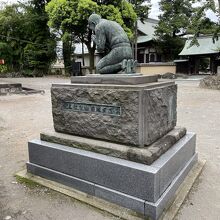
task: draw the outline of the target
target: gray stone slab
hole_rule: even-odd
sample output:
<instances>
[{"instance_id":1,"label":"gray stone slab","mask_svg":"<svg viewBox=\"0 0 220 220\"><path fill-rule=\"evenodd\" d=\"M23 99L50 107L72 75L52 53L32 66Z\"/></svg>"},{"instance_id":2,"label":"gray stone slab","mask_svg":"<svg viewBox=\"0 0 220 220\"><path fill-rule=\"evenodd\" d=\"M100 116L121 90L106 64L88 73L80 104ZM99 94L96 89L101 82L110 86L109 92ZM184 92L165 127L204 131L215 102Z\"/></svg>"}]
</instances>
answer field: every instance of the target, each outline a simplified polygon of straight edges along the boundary
<instances>
[{"instance_id":1,"label":"gray stone slab","mask_svg":"<svg viewBox=\"0 0 220 220\"><path fill-rule=\"evenodd\" d=\"M154 200L154 195L150 192L153 192L157 169L155 169L149 166L140 164L133 162L120 159L95 153L73 148L66 147L62 145L55 144L51 144L43 141L36 140L29 143L29 159L30 163L36 164L51 169L88 181L113 189L116 189L121 192L125 193L129 193L134 196L137 195L141 198L148 197L149 200Z\"/></svg>"},{"instance_id":2,"label":"gray stone slab","mask_svg":"<svg viewBox=\"0 0 220 220\"><path fill-rule=\"evenodd\" d=\"M28 162L27 164L26 162L27 170L28 172L38 176L40 176L47 179L63 184L67 186L72 187L83 192L87 193L91 195L94 195L94 184L92 183L78 178L53 170Z\"/></svg>"},{"instance_id":3,"label":"gray stone slab","mask_svg":"<svg viewBox=\"0 0 220 220\"><path fill-rule=\"evenodd\" d=\"M195 153L196 143L196 135L193 133L188 132L188 133L175 144L165 153L157 160L152 164L151 163L151 167L158 169L157 175L157 179L160 181L155 184L156 185L154 195L155 197L153 201L157 201L159 197L160 197L182 169L185 166Z\"/></svg>"},{"instance_id":4,"label":"gray stone slab","mask_svg":"<svg viewBox=\"0 0 220 220\"><path fill-rule=\"evenodd\" d=\"M195 151L195 147L191 141L193 134L188 134L185 136L189 137L178 142L162 156L150 166L104 155L57 144L36 140L29 143L29 159L31 163L61 172L65 174L79 178L99 185L105 187L148 201L153 202L157 201L166 188L173 180L177 174L175 170L180 170L187 162L191 157L191 152ZM173 169L169 172L165 172L171 168L173 163L169 163L169 157L175 164L175 169ZM179 157L184 157L184 160L180 160ZM175 155L177 155L177 160L174 160ZM184 152L183 148L187 149Z\"/></svg>"},{"instance_id":5,"label":"gray stone slab","mask_svg":"<svg viewBox=\"0 0 220 220\"><path fill-rule=\"evenodd\" d=\"M38 176L60 183L89 194L115 203L127 208L131 209L143 214L144 216L145 211L144 207L145 205L145 201L116 191L98 185L88 181L85 181L81 179L67 175L63 173L37 165L28 162L26 165L27 165L27 170L28 172Z\"/></svg>"},{"instance_id":6,"label":"gray stone slab","mask_svg":"<svg viewBox=\"0 0 220 220\"><path fill-rule=\"evenodd\" d=\"M55 131L80 136L88 137L141 147L145 145L149 145L167 133L175 127L176 123L176 96L177 86L174 84L167 84L159 83L151 87L146 84L146 86L137 85L131 89L121 86L117 87L103 87L103 85L89 87L86 85L73 84L66 86L59 86L53 85L51 90L52 100L52 110Z\"/></svg>"},{"instance_id":7,"label":"gray stone slab","mask_svg":"<svg viewBox=\"0 0 220 220\"><path fill-rule=\"evenodd\" d=\"M96 74L90 74L92 75L80 76L72 76L71 79L71 83L90 84L108 84L127 85L133 85L150 83L159 81L158 80L158 75L153 75L145 76L141 74L108 74L104 75Z\"/></svg>"},{"instance_id":8,"label":"gray stone slab","mask_svg":"<svg viewBox=\"0 0 220 220\"><path fill-rule=\"evenodd\" d=\"M121 193L117 191L104 187L97 185L95 185L95 196L106 200L119 205L135 211L144 215L145 213L145 201L141 199L131 196L127 194Z\"/></svg>"},{"instance_id":9,"label":"gray stone slab","mask_svg":"<svg viewBox=\"0 0 220 220\"><path fill-rule=\"evenodd\" d=\"M21 88L22 86L22 84L20 83L5 83L1 82L0 84L0 88Z\"/></svg>"},{"instance_id":10,"label":"gray stone slab","mask_svg":"<svg viewBox=\"0 0 220 220\"><path fill-rule=\"evenodd\" d=\"M196 139L196 135L193 133L187 133L189 134L185 136L177 143L179 144L175 145L170 149L169 154L165 154L161 156L160 160L155 161L152 165L159 168L160 182L160 195L164 194L163 193L170 184L170 183L178 174L182 169L188 162L189 158L191 158L195 153ZM184 148L179 148L178 145L180 146L182 145L185 144Z\"/></svg>"},{"instance_id":11,"label":"gray stone slab","mask_svg":"<svg viewBox=\"0 0 220 220\"><path fill-rule=\"evenodd\" d=\"M3 95L9 93L18 93L22 91L22 84L18 83L0 83L0 95Z\"/></svg>"},{"instance_id":12,"label":"gray stone slab","mask_svg":"<svg viewBox=\"0 0 220 220\"><path fill-rule=\"evenodd\" d=\"M147 201L145 203L145 216L149 216L154 220L160 219L159 218L165 209L166 210L170 206L175 198L177 189L178 189L191 169L197 162L198 160L198 155L196 152L192 157L187 163L173 180L172 182L166 190L161 196L155 203L151 203Z\"/></svg>"},{"instance_id":13,"label":"gray stone slab","mask_svg":"<svg viewBox=\"0 0 220 220\"><path fill-rule=\"evenodd\" d=\"M31 163L27 163L27 171L39 176L61 183L77 189L95 196L106 200L119 205L133 210L139 213L143 214L147 217L149 217L154 220L158 219L161 215L164 210L167 209L175 198L176 191L184 180L190 170L197 161L198 159L198 155L194 154L187 163L173 180L172 182L166 190L156 202L149 202L129 195L121 192L104 187L100 186L101 185L91 183L91 182L80 179L40 166Z\"/></svg>"},{"instance_id":14,"label":"gray stone slab","mask_svg":"<svg viewBox=\"0 0 220 220\"><path fill-rule=\"evenodd\" d=\"M40 133L40 140L60 144L81 149L103 154L140 163L150 165L171 147L180 139L186 134L186 128L176 127L159 140L149 146L142 148L133 147L126 145L119 144L98 140L65 134L57 132L51 130Z\"/></svg>"},{"instance_id":15,"label":"gray stone slab","mask_svg":"<svg viewBox=\"0 0 220 220\"><path fill-rule=\"evenodd\" d=\"M173 85L176 83L173 81L158 81L160 82L155 82L142 84L132 85L127 85L109 84L92 84L72 83L52 83L52 87L66 88L67 89L74 87L72 86L79 88L93 88L116 89L120 88L134 90L140 90L154 88L164 86L168 86Z\"/></svg>"}]
</instances>

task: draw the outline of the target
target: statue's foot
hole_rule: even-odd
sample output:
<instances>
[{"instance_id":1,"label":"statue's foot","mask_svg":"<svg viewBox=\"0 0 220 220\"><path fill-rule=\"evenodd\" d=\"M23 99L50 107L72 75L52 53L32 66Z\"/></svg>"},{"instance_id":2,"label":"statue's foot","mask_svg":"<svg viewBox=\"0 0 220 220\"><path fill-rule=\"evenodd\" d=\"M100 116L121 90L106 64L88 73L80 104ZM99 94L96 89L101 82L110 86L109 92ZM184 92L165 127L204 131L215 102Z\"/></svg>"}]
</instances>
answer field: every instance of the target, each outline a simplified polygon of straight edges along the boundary
<instances>
[{"instance_id":1,"label":"statue's foot","mask_svg":"<svg viewBox=\"0 0 220 220\"><path fill-rule=\"evenodd\" d=\"M137 60L132 60L133 62L131 68L131 72L134 73L136 72L137 62Z\"/></svg>"},{"instance_id":2,"label":"statue's foot","mask_svg":"<svg viewBox=\"0 0 220 220\"><path fill-rule=\"evenodd\" d=\"M127 64L127 59L124 59L122 62L122 71L126 72Z\"/></svg>"},{"instance_id":3,"label":"statue's foot","mask_svg":"<svg viewBox=\"0 0 220 220\"><path fill-rule=\"evenodd\" d=\"M137 64L137 61L135 61L132 59L124 59L121 64L122 68L121 66L123 72L127 73L125 74L130 74L135 73Z\"/></svg>"},{"instance_id":4,"label":"statue's foot","mask_svg":"<svg viewBox=\"0 0 220 220\"><path fill-rule=\"evenodd\" d=\"M128 74L132 73L131 70L132 63L133 63L131 59L130 58L127 62L127 69L126 73Z\"/></svg>"}]
</instances>

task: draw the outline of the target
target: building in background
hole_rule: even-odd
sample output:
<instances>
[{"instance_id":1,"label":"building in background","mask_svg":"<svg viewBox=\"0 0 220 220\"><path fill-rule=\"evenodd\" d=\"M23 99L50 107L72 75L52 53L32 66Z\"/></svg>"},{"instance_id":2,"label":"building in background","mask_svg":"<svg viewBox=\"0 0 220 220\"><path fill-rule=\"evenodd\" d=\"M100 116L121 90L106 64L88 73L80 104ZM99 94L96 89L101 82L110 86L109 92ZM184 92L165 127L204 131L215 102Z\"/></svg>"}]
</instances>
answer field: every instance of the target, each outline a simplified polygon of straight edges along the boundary
<instances>
[{"instance_id":1,"label":"building in background","mask_svg":"<svg viewBox=\"0 0 220 220\"><path fill-rule=\"evenodd\" d=\"M153 74L176 73L176 64L172 62L164 62L163 55L157 51L157 43L155 40L155 30L157 25L159 21L154 19L149 18L144 21L144 23L138 20L138 28L137 49L137 62L138 60L137 72L147 75Z\"/></svg>"},{"instance_id":2,"label":"building in background","mask_svg":"<svg viewBox=\"0 0 220 220\"><path fill-rule=\"evenodd\" d=\"M156 47L156 43L154 39L155 38L154 33L155 35L155 28L159 21L154 19L153 19L150 18L145 20L144 23L140 21L138 21L138 29L137 48L137 59L138 63L144 63L161 62L162 60L162 58L161 54L158 53Z\"/></svg>"},{"instance_id":3,"label":"building in background","mask_svg":"<svg viewBox=\"0 0 220 220\"><path fill-rule=\"evenodd\" d=\"M185 43L184 49L180 52L179 56L182 58L179 60L175 60L176 66L176 72L179 73L189 74L193 75L198 74L216 74L217 72L218 66L220 66L220 39L218 40L213 41L213 36L201 36L197 38L198 41L198 45L196 45L190 46L191 42L192 42L192 38L189 38Z\"/></svg>"}]
</instances>

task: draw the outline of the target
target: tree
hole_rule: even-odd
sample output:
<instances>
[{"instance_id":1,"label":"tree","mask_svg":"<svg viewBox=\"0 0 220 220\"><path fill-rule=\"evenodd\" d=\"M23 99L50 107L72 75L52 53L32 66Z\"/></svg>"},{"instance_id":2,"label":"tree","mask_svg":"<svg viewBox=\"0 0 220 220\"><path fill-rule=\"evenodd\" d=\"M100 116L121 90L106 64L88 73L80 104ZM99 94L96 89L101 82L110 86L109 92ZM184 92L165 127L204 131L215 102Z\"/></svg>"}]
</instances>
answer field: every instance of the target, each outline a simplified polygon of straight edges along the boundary
<instances>
[{"instance_id":1,"label":"tree","mask_svg":"<svg viewBox=\"0 0 220 220\"><path fill-rule=\"evenodd\" d=\"M12 56L13 52L11 46L4 42L0 42L0 59L4 59L4 60L8 67L9 66L12 64Z\"/></svg>"},{"instance_id":2,"label":"tree","mask_svg":"<svg viewBox=\"0 0 220 220\"><path fill-rule=\"evenodd\" d=\"M202 34L212 34L213 36L213 41L217 40L220 30L220 0L217 1L217 2L214 0L204 0L201 5L197 7L193 17L192 16L192 21L190 27L189 26L190 31L194 36L191 42L191 46L195 44L198 44L197 37ZM214 22L207 18L205 12L209 9L215 13L217 18L218 18L218 21Z\"/></svg>"},{"instance_id":3,"label":"tree","mask_svg":"<svg viewBox=\"0 0 220 220\"><path fill-rule=\"evenodd\" d=\"M192 33L194 34L196 31L196 34L194 35L199 36L201 34L209 35L215 33L217 30L219 26L214 22L209 19L211 18L205 17L201 17L198 25L198 22L197 25L194 25L194 21L193 21L191 26L189 27L189 31L187 32ZM198 28L199 28L199 30L195 29Z\"/></svg>"},{"instance_id":4,"label":"tree","mask_svg":"<svg viewBox=\"0 0 220 220\"><path fill-rule=\"evenodd\" d=\"M23 29L24 25L24 13L20 10L20 6L16 4L10 6L6 6L5 8L0 11L0 32L1 54L1 58L5 59L7 65L9 69L19 70L23 60L22 61L23 55L23 47L27 44L23 41L19 41L24 37Z\"/></svg>"},{"instance_id":5,"label":"tree","mask_svg":"<svg viewBox=\"0 0 220 220\"><path fill-rule=\"evenodd\" d=\"M0 11L0 40L1 48L3 51L1 56L6 60L6 64L11 70L20 71L24 69L29 69L33 71L38 75L40 74L47 73L49 67L51 63L54 59L56 55L55 50L56 43L50 34L49 29L47 25L48 17L43 8L39 7L32 2L25 5L23 4L15 4L7 6Z\"/></svg>"},{"instance_id":6,"label":"tree","mask_svg":"<svg viewBox=\"0 0 220 220\"><path fill-rule=\"evenodd\" d=\"M24 57L25 67L30 69L34 71L36 75L40 75L47 74L49 68L51 64L56 58L56 50L55 52L56 45L55 36L51 34L48 25L47 26L48 20L48 16L45 10L45 4L50 1L40 0L32 0L26 7L26 15L25 28L27 31L27 36L31 43L27 43L26 47L24 49Z\"/></svg>"},{"instance_id":7,"label":"tree","mask_svg":"<svg viewBox=\"0 0 220 220\"><path fill-rule=\"evenodd\" d=\"M49 16L49 26L57 31L61 30L63 35L68 34L72 36L72 38L86 45L90 54L90 72L94 67L94 56L96 45L92 43L92 32L87 28L88 20L89 16L94 12L100 14L104 18L118 22L125 30L131 39L133 35L132 31L134 22L136 19L136 15L131 5L125 0L114 0L112 1L104 0L52 0L46 7L46 10Z\"/></svg>"},{"instance_id":8,"label":"tree","mask_svg":"<svg viewBox=\"0 0 220 220\"><path fill-rule=\"evenodd\" d=\"M148 17L148 15L150 7L149 2L150 4L150 0L129 0L129 1L133 6L133 7L138 19L140 19L140 21L144 23L144 22ZM134 59L137 60L137 28L138 30L137 23L137 19L134 26L134 35L133 39L134 55ZM149 4L146 4L147 3Z\"/></svg>"},{"instance_id":9,"label":"tree","mask_svg":"<svg viewBox=\"0 0 220 220\"><path fill-rule=\"evenodd\" d=\"M134 9L135 12L139 20L140 19L143 23L148 17L148 15L150 7L150 0L129 0L129 2L133 5Z\"/></svg>"},{"instance_id":10,"label":"tree","mask_svg":"<svg viewBox=\"0 0 220 220\"><path fill-rule=\"evenodd\" d=\"M187 28L191 21L192 20L190 20L193 14L194 10L192 6L192 4L193 0L161 0L159 4L162 13L159 17L159 22L157 27L156 28L156 40L159 44L159 48L164 55L165 55L165 59L169 61L175 59L178 55L182 48L183 48L184 42L180 37L186 34L187 34Z\"/></svg>"}]
</instances>

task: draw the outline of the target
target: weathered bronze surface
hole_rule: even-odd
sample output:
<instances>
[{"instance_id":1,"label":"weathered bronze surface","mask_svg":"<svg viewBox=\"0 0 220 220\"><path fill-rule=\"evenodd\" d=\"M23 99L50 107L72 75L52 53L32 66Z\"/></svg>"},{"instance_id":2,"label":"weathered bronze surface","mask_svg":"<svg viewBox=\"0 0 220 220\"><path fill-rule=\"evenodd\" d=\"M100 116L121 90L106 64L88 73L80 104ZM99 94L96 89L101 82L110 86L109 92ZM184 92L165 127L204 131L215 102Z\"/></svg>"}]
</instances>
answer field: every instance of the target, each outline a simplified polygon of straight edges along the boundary
<instances>
[{"instance_id":1,"label":"weathered bronze surface","mask_svg":"<svg viewBox=\"0 0 220 220\"><path fill-rule=\"evenodd\" d=\"M122 71L126 73L134 73L136 64L132 58L132 51L130 43L126 33L120 25L116 22L104 19L100 16L96 14L92 14L89 18L88 23L90 29L94 31L95 35L93 40L97 46L97 51L104 55L101 60L97 63L96 68L96 72L100 74L114 74Z\"/></svg>"}]
</instances>

